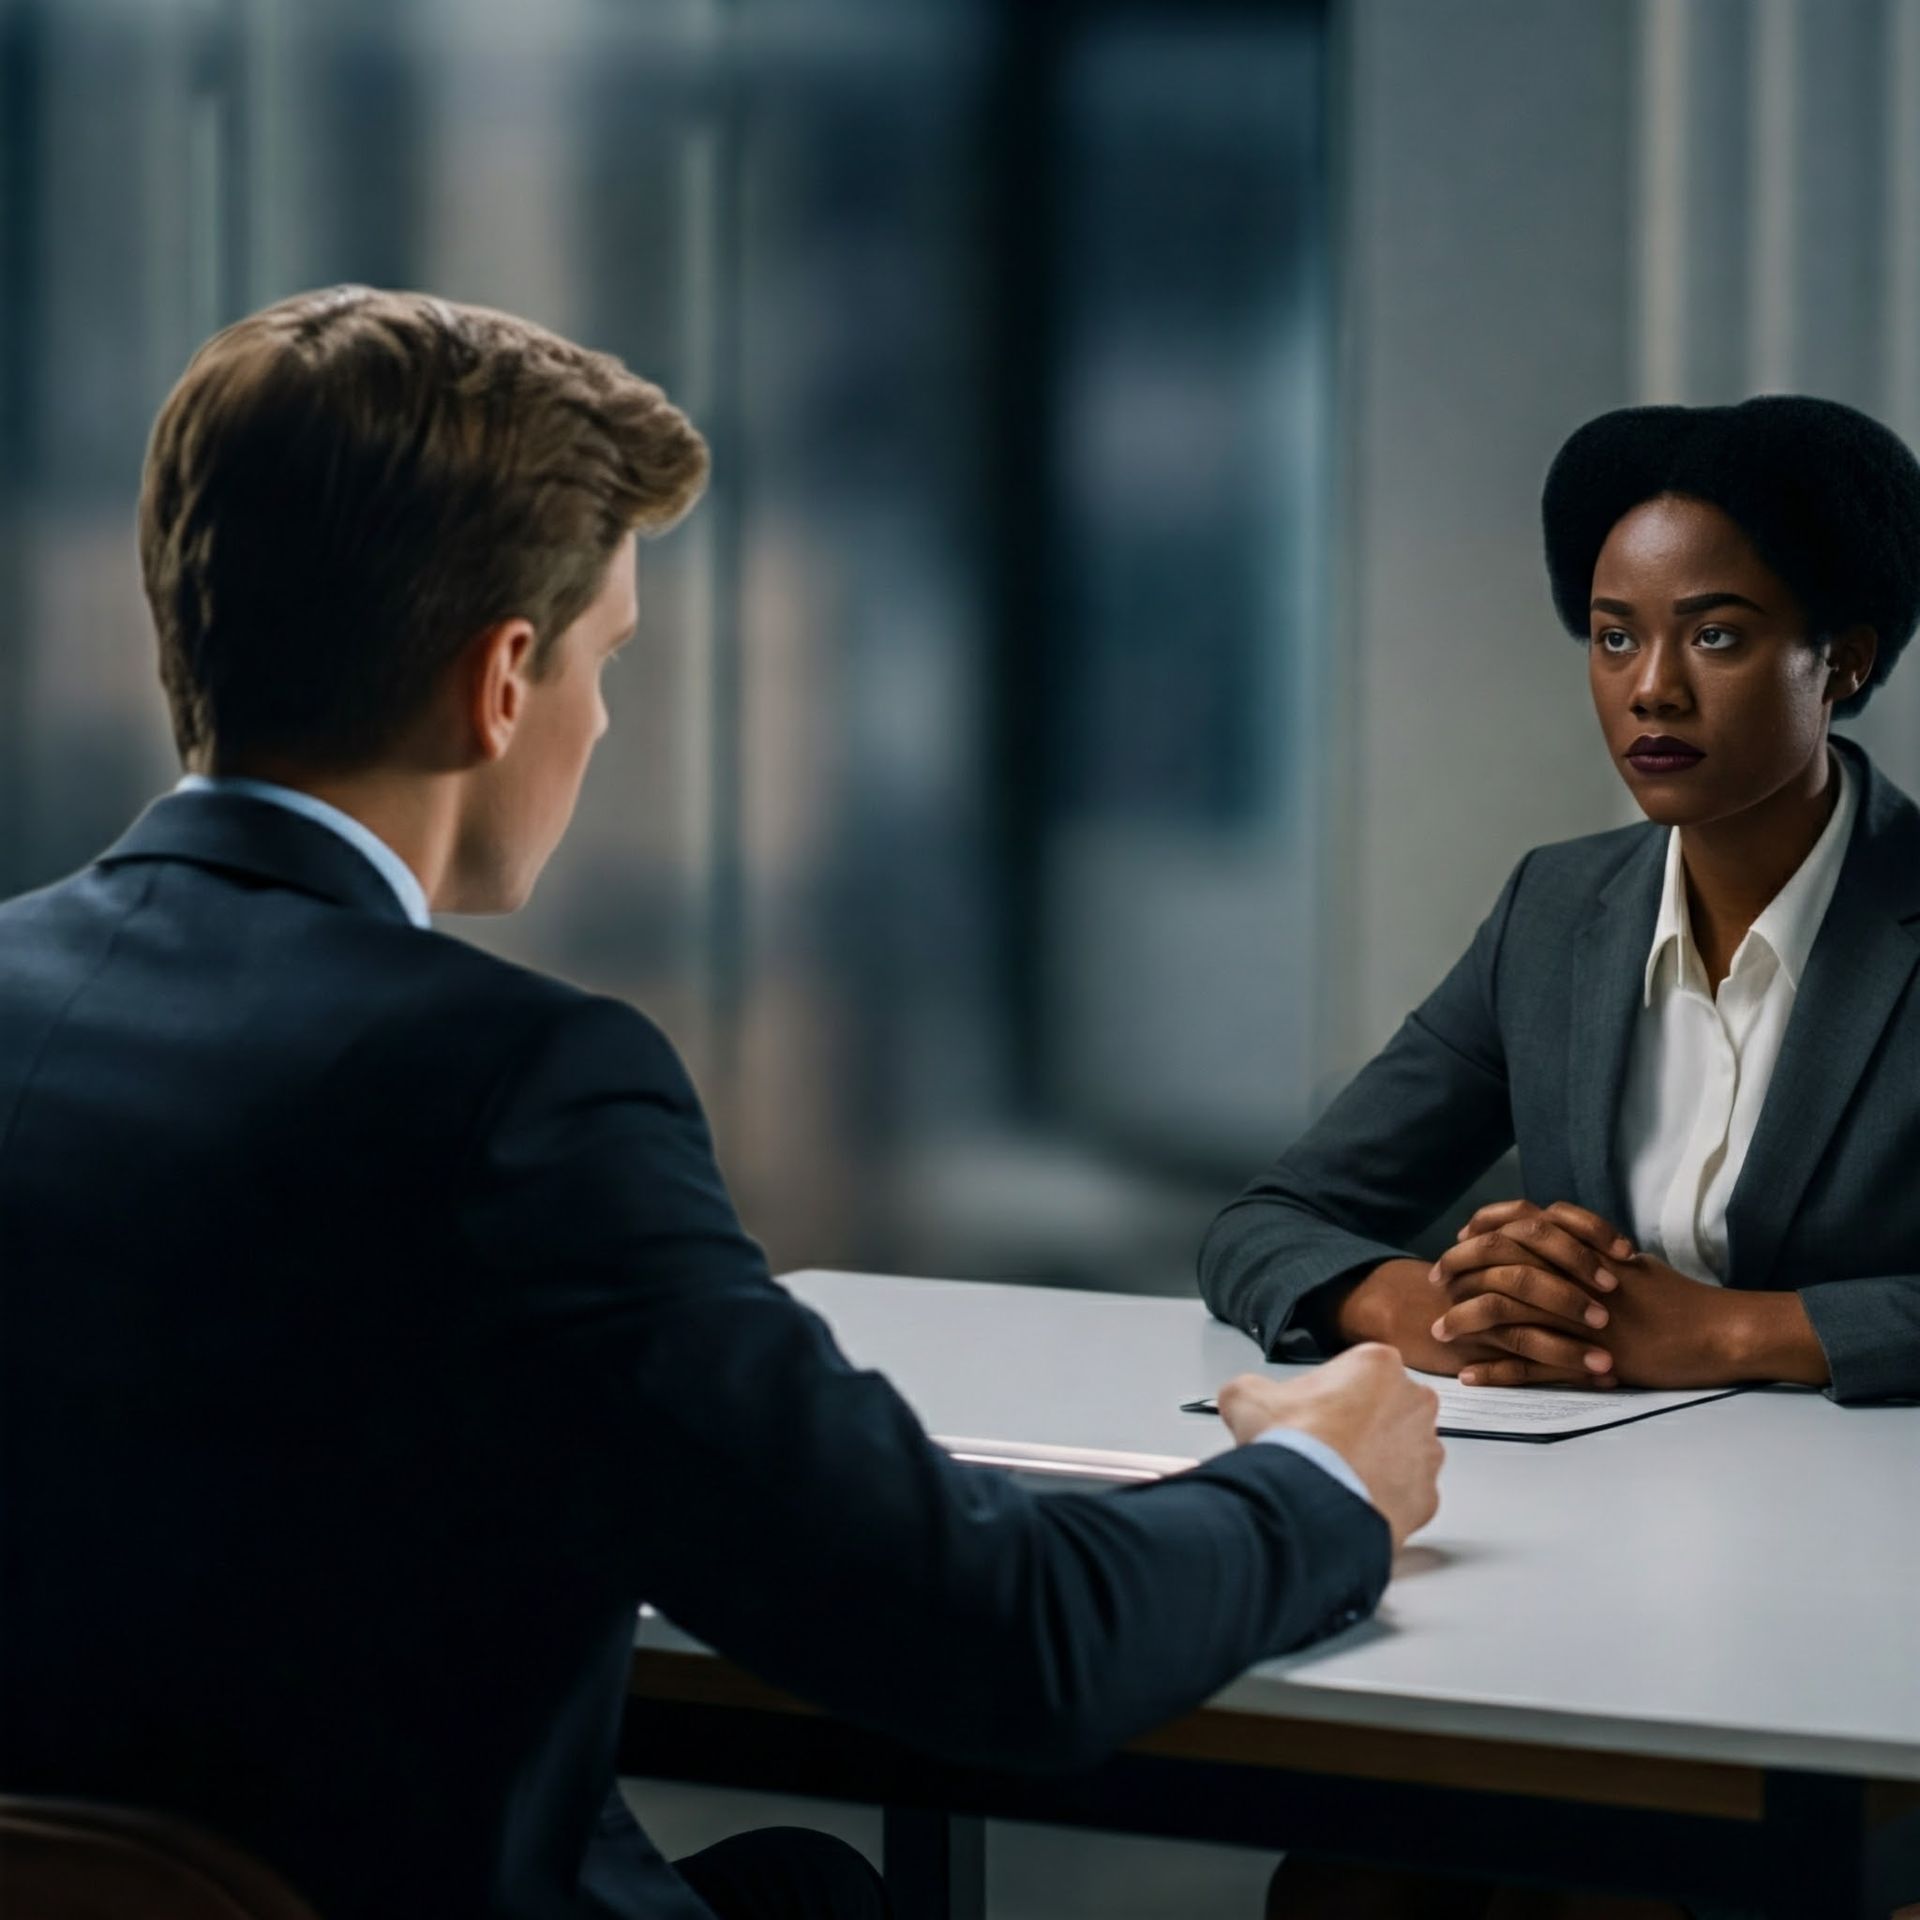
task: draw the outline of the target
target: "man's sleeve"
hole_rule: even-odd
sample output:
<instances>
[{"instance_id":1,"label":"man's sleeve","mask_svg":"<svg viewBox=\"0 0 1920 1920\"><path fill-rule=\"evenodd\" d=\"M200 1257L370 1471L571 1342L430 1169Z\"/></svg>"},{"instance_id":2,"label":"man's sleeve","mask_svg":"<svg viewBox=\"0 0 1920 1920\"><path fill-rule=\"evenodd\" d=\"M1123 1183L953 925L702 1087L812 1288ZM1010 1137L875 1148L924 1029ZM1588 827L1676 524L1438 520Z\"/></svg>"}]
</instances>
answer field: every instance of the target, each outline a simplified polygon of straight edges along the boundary
<instances>
[{"instance_id":1,"label":"man's sleeve","mask_svg":"<svg viewBox=\"0 0 1920 1920\"><path fill-rule=\"evenodd\" d=\"M472 1250L523 1309L524 1427L573 1478L564 1496L586 1516L580 1551L689 1632L768 1680L842 1715L951 1756L1003 1764L1074 1765L1197 1703L1252 1663L1360 1618L1375 1605L1389 1571L1385 1522L1310 1461L1279 1447L1247 1447L1170 1482L1109 1495L1032 1495L996 1474L951 1463L887 1382L842 1357L822 1321L773 1282L728 1199L693 1090L669 1045L643 1017L612 1001L580 1001L536 1035L477 1124L473 1181L462 1211Z\"/></svg>"},{"instance_id":2,"label":"man's sleeve","mask_svg":"<svg viewBox=\"0 0 1920 1920\"><path fill-rule=\"evenodd\" d=\"M1320 1358L1315 1295L1353 1281L1386 1260L1408 1257L1403 1241L1429 1223L1514 1143L1505 1051L1495 1009L1495 972L1499 951L1526 863L1521 861L1463 957L1391 1040L1292 1147L1217 1216L1200 1247L1200 1292L1216 1316L1247 1331L1272 1359Z\"/></svg>"}]
</instances>

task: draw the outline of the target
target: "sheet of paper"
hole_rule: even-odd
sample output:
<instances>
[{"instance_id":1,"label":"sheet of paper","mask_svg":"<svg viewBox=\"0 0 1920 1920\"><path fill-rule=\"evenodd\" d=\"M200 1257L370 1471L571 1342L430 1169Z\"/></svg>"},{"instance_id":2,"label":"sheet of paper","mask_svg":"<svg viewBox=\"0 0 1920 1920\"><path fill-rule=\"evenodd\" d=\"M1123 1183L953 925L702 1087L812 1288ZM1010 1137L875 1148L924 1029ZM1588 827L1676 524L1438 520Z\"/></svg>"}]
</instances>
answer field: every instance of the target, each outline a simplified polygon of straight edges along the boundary
<instances>
[{"instance_id":1,"label":"sheet of paper","mask_svg":"<svg viewBox=\"0 0 1920 1920\"><path fill-rule=\"evenodd\" d=\"M1549 1441L1618 1425L1727 1396L1736 1389L1661 1391L1622 1388L1601 1392L1578 1389L1542 1389L1464 1386L1452 1381L1431 1381L1440 1397L1439 1430L1443 1435Z\"/></svg>"},{"instance_id":2,"label":"sheet of paper","mask_svg":"<svg viewBox=\"0 0 1920 1920\"><path fill-rule=\"evenodd\" d=\"M1727 1388L1669 1391L1626 1389L1599 1391L1459 1386L1457 1382L1422 1375L1417 1377L1436 1390L1440 1401L1438 1428L1441 1435L1529 1441L1551 1441L1625 1424L1700 1403L1729 1397L1742 1389ZM1181 1403L1182 1412L1217 1416L1217 1403L1210 1398Z\"/></svg>"}]
</instances>

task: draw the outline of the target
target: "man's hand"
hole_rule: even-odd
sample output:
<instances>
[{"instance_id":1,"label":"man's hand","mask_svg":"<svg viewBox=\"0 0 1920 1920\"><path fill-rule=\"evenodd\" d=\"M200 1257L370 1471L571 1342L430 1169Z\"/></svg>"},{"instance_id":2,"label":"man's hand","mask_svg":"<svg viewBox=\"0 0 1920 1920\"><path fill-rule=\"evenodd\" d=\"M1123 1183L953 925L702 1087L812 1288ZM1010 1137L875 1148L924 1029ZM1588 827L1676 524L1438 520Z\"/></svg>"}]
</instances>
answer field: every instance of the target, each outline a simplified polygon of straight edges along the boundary
<instances>
[{"instance_id":1,"label":"man's hand","mask_svg":"<svg viewBox=\"0 0 1920 1920\"><path fill-rule=\"evenodd\" d=\"M1488 1321L1512 1322L1514 1354L1461 1366L1460 1378L1470 1384L1535 1384L1558 1376L1540 1369L1550 1341L1559 1342L1577 1293L1582 1317L1596 1329L1592 1345L1611 1359L1610 1371L1589 1383L1674 1388L1726 1385L1759 1379L1825 1384L1830 1372L1796 1293L1740 1291L1703 1283L1640 1251L1598 1215L1562 1202L1543 1210L1523 1200L1481 1208L1434 1271L1452 1300L1433 1330L1440 1341L1485 1339ZM1524 1247L1529 1261L1502 1280L1497 1247ZM1564 1346L1550 1349L1564 1362Z\"/></svg>"},{"instance_id":2,"label":"man's hand","mask_svg":"<svg viewBox=\"0 0 1920 1920\"><path fill-rule=\"evenodd\" d=\"M1391 1347L1369 1342L1349 1349L1305 1375L1281 1382L1259 1374L1242 1374L1221 1387L1217 1396L1221 1417L1242 1445L1279 1425L1313 1435L1335 1449L1356 1472L1388 1524L1395 1549L1433 1517L1438 1507L1437 1479L1445 1452L1436 1432L1438 1395L1413 1381Z\"/></svg>"}]
</instances>

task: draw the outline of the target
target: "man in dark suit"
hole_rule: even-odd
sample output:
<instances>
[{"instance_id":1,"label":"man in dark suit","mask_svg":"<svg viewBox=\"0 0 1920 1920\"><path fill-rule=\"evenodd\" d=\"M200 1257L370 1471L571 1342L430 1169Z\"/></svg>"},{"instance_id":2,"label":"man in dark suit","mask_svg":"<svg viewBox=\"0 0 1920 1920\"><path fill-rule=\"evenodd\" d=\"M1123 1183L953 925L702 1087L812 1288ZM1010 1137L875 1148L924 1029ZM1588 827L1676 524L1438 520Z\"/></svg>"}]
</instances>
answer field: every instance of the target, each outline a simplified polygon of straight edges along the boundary
<instances>
[{"instance_id":1,"label":"man in dark suit","mask_svg":"<svg viewBox=\"0 0 1920 1920\"><path fill-rule=\"evenodd\" d=\"M1287 1388L1253 1375L1222 1391L1237 1451L1149 1490L1043 1499L944 1458L886 1382L847 1365L819 1320L774 1284L728 1202L693 1090L666 1039L642 1016L434 933L426 913L515 907L563 832L604 715L598 677L635 625L633 541L685 512L705 479L705 447L665 397L615 363L503 315L344 288L258 313L203 347L158 420L143 488L140 549L186 780L86 871L0 911L0 1789L134 1801L193 1817L260 1853L327 1916L707 1916L879 1911L868 1870L801 1837L735 1844L671 1869L623 1813L612 1775L635 1608L643 1599L772 1682L898 1737L986 1763L1071 1765L1198 1701L1249 1663L1361 1618L1382 1591L1392 1546L1434 1510L1434 1399L1376 1346Z\"/></svg>"}]
</instances>

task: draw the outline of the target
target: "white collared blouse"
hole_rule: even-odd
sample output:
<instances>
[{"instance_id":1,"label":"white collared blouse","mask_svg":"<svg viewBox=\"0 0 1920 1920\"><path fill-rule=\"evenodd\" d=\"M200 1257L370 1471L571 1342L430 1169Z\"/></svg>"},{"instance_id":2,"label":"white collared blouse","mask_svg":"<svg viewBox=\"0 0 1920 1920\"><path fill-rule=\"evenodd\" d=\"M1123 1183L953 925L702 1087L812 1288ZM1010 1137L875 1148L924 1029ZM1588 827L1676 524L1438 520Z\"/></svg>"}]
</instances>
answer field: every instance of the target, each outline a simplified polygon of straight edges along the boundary
<instances>
[{"instance_id":1,"label":"white collared blouse","mask_svg":"<svg viewBox=\"0 0 1920 1920\"><path fill-rule=\"evenodd\" d=\"M1625 1175L1632 1219L1621 1224L1639 1247L1695 1279L1718 1284L1725 1278L1728 1206L1752 1140L1808 959L1839 879L1858 806L1857 785L1838 754L1831 757L1841 790L1829 822L1805 860L1751 926L1732 958L1728 975L1715 994L1691 932L1679 829L1670 832L1660 910L1645 968L1642 1006L1637 1014L1617 1127L1618 1162Z\"/></svg>"}]
</instances>

